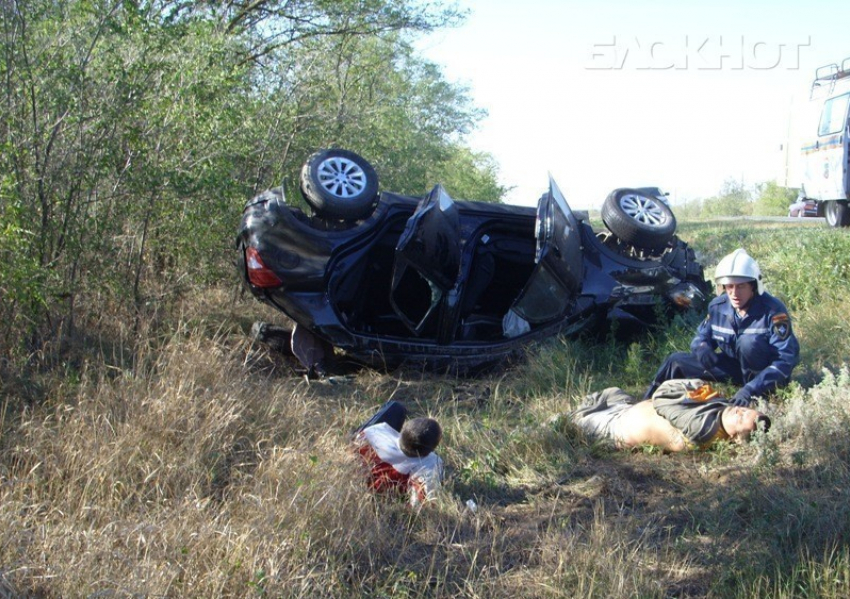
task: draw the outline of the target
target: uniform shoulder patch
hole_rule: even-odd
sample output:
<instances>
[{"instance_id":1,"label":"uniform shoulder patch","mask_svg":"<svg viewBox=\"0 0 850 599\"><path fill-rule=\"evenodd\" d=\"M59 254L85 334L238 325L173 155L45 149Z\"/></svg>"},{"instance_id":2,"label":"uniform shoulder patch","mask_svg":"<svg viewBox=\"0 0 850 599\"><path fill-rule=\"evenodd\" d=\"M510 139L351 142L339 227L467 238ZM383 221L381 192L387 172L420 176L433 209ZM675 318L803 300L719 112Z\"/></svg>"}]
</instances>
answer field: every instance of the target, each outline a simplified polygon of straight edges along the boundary
<instances>
[{"instance_id":1,"label":"uniform shoulder patch","mask_svg":"<svg viewBox=\"0 0 850 599\"><path fill-rule=\"evenodd\" d=\"M787 339L791 333L791 322L788 314L784 313L774 315L771 319L771 329L772 333L782 340Z\"/></svg>"}]
</instances>

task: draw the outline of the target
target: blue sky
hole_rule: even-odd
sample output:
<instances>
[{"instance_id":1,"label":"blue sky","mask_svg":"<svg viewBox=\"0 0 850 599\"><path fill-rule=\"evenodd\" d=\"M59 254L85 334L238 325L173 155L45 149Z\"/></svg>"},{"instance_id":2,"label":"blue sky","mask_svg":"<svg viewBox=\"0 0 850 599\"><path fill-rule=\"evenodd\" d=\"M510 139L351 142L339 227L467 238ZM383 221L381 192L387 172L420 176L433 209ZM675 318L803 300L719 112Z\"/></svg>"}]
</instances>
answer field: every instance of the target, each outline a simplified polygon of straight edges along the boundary
<instances>
[{"instance_id":1,"label":"blue sky","mask_svg":"<svg viewBox=\"0 0 850 599\"><path fill-rule=\"evenodd\" d=\"M490 152L500 164L502 184L515 187L507 202L533 205L545 188L550 171L575 209L598 208L609 191L617 187L657 185L670 192L674 202L715 195L729 178L748 185L776 178L783 163L779 145L785 141L792 104L806 95L816 67L850 57L850 2L829 0L729 2L656 1L634 2L603 0L594 3L565 0L459 0L458 5L470 11L464 26L431 34L417 45L427 58L443 66L447 79L467 85L476 105L488 111L488 116L468 139L473 148Z\"/></svg>"}]
</instances>

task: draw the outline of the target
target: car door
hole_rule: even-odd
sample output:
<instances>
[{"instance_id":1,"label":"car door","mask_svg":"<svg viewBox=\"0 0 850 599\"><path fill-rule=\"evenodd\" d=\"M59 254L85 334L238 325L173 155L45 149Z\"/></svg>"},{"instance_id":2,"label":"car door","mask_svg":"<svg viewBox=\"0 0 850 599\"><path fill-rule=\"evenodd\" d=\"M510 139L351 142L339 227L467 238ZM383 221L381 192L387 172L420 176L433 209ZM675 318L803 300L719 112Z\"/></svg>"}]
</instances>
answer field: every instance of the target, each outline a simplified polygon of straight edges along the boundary
<instances>
[{"instance_id":1,"label":"car door","mask_svg":"<svg viewBox=\"0 0 850 599\"><path fill-rule=\"evenodd\" d=\"M549 324L566 316L575 302L576 297L581 290L583 273L583 259L579 223L554 180L550 177L549 191L538 202L536 234L537 239L536 266L529 280L513 305L505 325L505 335L514 336L532 329L537 325Z\"/></svg>"},{"instance_id":2,"label":"car door","mask_svg":"<svg viewBox=\"0 0 850 599\"><path fill-rule=\"evenodd\" d=\"M850 200L850 108L849 106L845 124L843 139L843 156L842 160L843 176L843 193L839 192L839 197L843 197Z\"/></svg>"},{"instance_id":3,"label":"car door","mask_svg":"<svg viewBox=\"0 0 850 599\"><path fill-rule=\"evenodd\" d=\"M850 101L850 91L824 100L817 124L817 137L802 148L805 165L804 182L806 196L821 200L843 199L847 197L847 139L848 105Z\"/></svg>"},{"instance_id":4,"label":"car door","mask_svg":"<svg viewBox=\"0 0 850 599\"><path fill-rule=\"evenodd\" d=\"M461 258L460 224L459 213L454 202L441 185L437 185L418 205L412 217L408 220L396 246L390 295L390 302L396 314L415 335L434 334L438 325L440 307L446 294L455 286L459 271Z\"/></svg>"}]
</instances>

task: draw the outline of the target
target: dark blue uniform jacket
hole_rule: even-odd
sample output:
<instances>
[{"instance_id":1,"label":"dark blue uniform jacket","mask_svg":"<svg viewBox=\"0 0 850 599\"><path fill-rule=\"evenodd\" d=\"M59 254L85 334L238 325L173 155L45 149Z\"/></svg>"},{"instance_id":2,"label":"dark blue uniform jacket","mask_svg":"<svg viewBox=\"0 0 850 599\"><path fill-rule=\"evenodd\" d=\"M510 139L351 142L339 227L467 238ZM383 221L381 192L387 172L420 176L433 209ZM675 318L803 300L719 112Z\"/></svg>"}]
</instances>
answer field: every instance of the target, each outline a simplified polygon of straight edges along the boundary
<instances>
[{"instance_id":1,"label":"dark blue uniform jacket","mask_svg":"<svg viewBox=\"0 0 850 599\"><path fill-rule=\"evenodd\" d=\"M699 327L696 335L691 344L692 352L700 343L706 343L741 364L741 374L745 385L743 390L751 396L761 396L788 383L793 369L799 361L799 344L793 332L787 310L781 301L767 293L755 295L747 307L747 314L742 318L738 317L725 292L710 302L707 317Z\"/></svg>"}]
</instances>

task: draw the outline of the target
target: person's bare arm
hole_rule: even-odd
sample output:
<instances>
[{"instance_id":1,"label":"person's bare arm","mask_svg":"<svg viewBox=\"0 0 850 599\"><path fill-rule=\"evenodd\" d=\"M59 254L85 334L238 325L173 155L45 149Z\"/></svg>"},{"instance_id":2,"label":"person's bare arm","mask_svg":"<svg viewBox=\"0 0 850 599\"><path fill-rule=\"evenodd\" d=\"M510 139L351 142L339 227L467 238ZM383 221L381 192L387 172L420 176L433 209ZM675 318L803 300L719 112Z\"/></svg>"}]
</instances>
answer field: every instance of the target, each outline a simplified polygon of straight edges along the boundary
<instances>
[{"instance_id":1,"label":"person's bare arm","mask_svg":"<svg viewBox=\"0 0 850 599\"><path fill-rule=\"evenodd\" d=\"M651 400L646 400L636 404L631 408L622 414L617 423L618 441L618 446L624 448L631 448L646 444L656 446L667 452L675 452L682 451L688 448L688 444L683 434L668 421L657 413L653 407Z\"/></svg>"}]
</instances>

